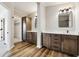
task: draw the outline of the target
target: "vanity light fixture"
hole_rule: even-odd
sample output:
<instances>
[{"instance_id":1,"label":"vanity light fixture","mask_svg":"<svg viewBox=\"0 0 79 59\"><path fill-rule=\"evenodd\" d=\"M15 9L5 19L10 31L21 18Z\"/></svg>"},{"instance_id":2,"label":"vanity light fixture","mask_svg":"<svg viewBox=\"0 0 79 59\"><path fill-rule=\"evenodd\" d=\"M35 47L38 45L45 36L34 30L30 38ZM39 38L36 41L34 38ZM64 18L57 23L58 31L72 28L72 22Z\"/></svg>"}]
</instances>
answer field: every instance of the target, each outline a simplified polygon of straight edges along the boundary
<instances>
[{"instance_id":1,"label":"vanity light fixture","mask_svg":"<svg viewBox=\"0 0 79 59\"><path fill-rule=\"evenodd\" d=\"M69 6L69 8L60 9L59 12L58 17L59 23L59 27L68 28L72 26L72 21L70 20L73 20L73 15L72 10ZM62 24L63 24L63 25L62 26Z\"/></svg>"},{"instance_id":2,"label":"vanity light fixture","mask_svg":"<svg viewBox=\"0 0 79 59\"><path fill-rule=\"evenodd\" d=\"M59 13L64 13L72 11L70 6L69 8L61 9L60 8Z\"/></svg>"}]
</instances>

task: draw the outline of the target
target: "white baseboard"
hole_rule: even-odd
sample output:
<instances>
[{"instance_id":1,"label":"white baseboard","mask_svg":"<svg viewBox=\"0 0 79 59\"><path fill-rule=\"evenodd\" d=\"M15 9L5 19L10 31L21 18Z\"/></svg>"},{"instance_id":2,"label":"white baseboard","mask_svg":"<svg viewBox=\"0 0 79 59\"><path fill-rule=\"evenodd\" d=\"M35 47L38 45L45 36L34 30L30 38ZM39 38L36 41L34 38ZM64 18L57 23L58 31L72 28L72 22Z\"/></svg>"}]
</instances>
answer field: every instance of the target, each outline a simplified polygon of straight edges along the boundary
<instances>
[{"instance_id":1,"label":"white baseboard","mask_svg":"<svg viewBox=\"0 0 79 59\"><path fill-rule=\"evenodd\" d=\"M16 46L14 45L9 49L11 49Z\"/></svg>"},{"instance_id":2,"label":"white baseboard","mask_svg":"<svg viewBox=\"0 0 79 59\"><path fill-rule=\"evenodd\" d=\"M38 46L37 44L37 48L42 48L42 46Z\"/></svg>"},{"instance_id":3,"label":"white baseboard","mask_svg":"<svg viewBox=\"0 0 79 59\"><path fill-rule=\"evenodd\" d=\"M12 48L16 46L14 45L12 45L8 50L8 51L12 49Z\"/></svg>"}]
</instances>

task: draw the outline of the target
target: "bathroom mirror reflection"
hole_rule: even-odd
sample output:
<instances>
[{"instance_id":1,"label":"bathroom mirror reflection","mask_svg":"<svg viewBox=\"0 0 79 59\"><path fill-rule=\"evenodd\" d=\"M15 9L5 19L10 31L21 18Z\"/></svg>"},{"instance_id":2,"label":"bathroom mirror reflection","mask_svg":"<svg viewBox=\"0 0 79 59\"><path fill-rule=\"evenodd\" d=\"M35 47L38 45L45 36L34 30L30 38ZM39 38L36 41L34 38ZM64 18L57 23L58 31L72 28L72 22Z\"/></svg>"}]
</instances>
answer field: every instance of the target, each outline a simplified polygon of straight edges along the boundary
<instances>
[{"instance_id":1,"label":"bathroom mirror reflection","mask_svg":"<svg viewBox=\"0 0 79 59\"><path fill-rule=\"evenodd\" d=\"M66 13L62 13L58 15L58 21L59 27L64 28L64 27L68 28L72 26L72 20L73 20L72 16L72 12L68 12Z\"/></svg>"},{"instance_id":2,"label":"bathroom mirror reflection","mask_svg":"<svg viewBox=\"0 0 79 59\"><path fill-rule=\"evenodd\" d=\"M65 14L67 15L59 15L59 27L69 27L69 14Z\"/></svg>"}]
</instances>

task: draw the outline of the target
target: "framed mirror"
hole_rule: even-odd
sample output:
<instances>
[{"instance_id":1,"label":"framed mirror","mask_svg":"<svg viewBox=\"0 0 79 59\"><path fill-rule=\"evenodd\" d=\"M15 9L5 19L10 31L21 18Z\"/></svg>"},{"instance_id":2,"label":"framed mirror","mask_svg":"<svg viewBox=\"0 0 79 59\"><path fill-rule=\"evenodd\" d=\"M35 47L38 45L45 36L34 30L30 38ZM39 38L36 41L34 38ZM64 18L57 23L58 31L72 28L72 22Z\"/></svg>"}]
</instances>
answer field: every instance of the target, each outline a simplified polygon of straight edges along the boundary
<instances>
[{"instance_id":1,"label":"framed mirror","mask_svg":"<svg viewBox=\"0 0 79 59\"><path fill-rule=\"evenodd\" d=\"M72 26L72 22L73 18L72 16L72 12L69 12L65 13L60 13L58 16L58 23L59 27L64 28L68 28Z\"/></svg>"}]
</instances>

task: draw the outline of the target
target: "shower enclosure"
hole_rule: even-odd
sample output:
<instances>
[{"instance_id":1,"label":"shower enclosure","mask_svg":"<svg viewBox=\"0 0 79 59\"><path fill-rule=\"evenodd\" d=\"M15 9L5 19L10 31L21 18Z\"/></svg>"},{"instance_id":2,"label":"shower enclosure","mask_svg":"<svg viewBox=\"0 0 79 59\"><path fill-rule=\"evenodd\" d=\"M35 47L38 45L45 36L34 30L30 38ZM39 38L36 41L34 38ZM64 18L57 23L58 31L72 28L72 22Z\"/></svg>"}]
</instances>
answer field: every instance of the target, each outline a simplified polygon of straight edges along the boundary
<instances>
[{"instance_id":1,"label":"shower enclosure","mask_svg":"<svg viewBox=\"0 0 79 59\"><path fill-rule=\"evenodd\" d=\"M5 41L5 18L0 18L0 57L4 55L3 54L7 51L7 47Z\"/></svg>"},{"instance_id":2,"label":"shower enclosure","mask_svg":"<svg viewBox=\"0 0 79 59\"><path fill-rule=\"evenodd\" d=\"M0 41L4 41L5 39L5 18L1 18L3 19L0 19Z\"/></svg>"}]
</instances>

